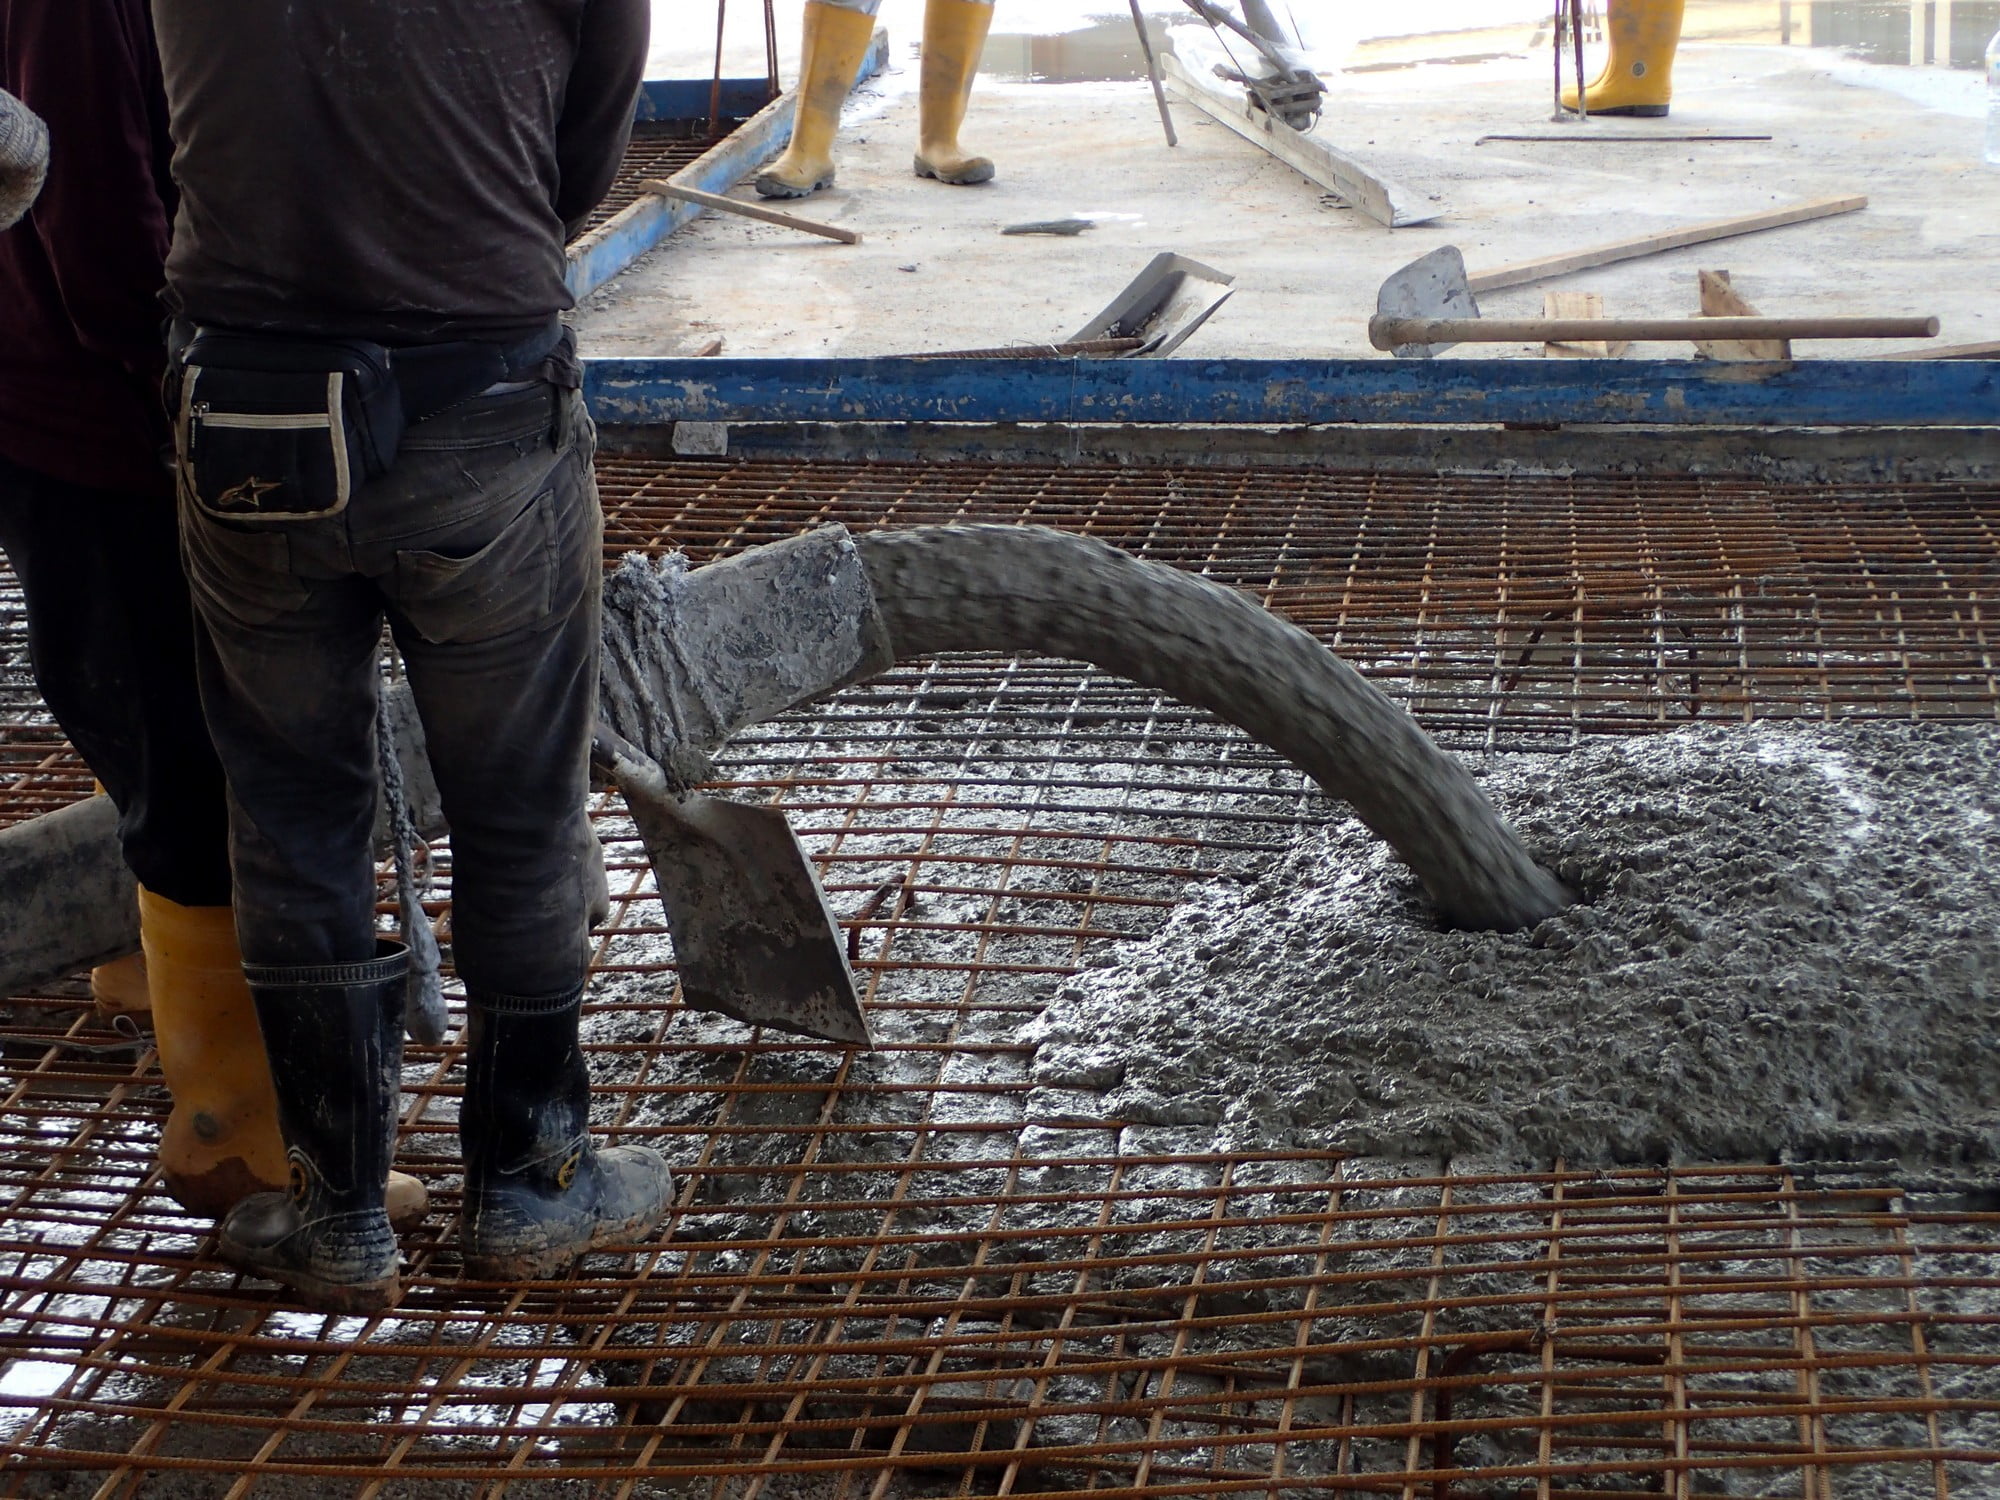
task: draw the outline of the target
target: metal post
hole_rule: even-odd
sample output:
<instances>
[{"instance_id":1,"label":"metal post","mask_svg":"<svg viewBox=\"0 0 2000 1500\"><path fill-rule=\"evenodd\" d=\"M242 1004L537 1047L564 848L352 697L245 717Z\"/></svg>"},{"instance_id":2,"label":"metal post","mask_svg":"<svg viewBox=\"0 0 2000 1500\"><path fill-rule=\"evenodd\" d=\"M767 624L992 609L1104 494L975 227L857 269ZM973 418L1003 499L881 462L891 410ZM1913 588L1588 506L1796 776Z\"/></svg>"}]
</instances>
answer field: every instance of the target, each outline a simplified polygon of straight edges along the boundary
<instances>
[{"instance_id":1,"label":"metal post","mask_svg":"<svg viewBox=\"0 0 2000 1500\"><path fill-rule=\"evenodd\" d=\"M717 0L718 14L714 70L712 78L707 134L711 139L716 136L719 126L720 90L722 74L724 43L724 23L726 12L726 0Z\"/></svg>"},{"instance_id":2,"label":"metal post","mask_svg":"<svg viewBox=\"0 0 2000 1500\"><path fill-rule=\"evenodd\" d=\"M1177 147L1177 138L1164 93L1159 70L1140 7L1139 0L1128 0L1147 68L1150 81L1169 147Z\"/></svg>"},{"instance_id":3,"label":"metal post","mask_svg":"<svg viewBox=\"0 0 2000 1500\"><path fill-rule=\"evenodd\" d=\"M1565 117L1561 104L1561 84L1565 5L1563 0L1554 0L1554 16L1552 26L1552 45L1554 73L1551 122L1562 123Z\"/></svg>"},{"instance_id":4,"label":"metal post","mask_svg":"<svg viewBox=\"0 0 2000 1500\"><path fill-rule=\"evenodd\" d=\"M1578 97L1577 113L1580 121L1587 123L1589 117L1586 96L1586 82L1584 73L1583 46L1582 0L1569 0L1570 19L1575 61L1575 72Z\"/></svg>"}]
</instances>

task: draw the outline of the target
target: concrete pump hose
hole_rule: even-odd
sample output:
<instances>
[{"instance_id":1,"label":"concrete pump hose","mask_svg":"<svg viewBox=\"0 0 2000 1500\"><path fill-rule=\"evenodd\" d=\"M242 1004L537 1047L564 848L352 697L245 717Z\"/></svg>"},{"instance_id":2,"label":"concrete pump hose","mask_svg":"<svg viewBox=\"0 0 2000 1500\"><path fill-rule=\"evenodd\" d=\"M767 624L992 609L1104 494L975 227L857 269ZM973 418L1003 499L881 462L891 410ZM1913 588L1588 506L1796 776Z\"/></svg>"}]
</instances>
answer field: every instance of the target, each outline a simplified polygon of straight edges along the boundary
<instances>
[{"instance_id":1,"label":"concrete pump hose","mask_svg":"<svg viewBox=\"0 0 2000 1500\"><path fill-rule=\"evenodd\" d=\"M1093 539L1045 528L969 524L877 531L854 537L897 659L954 651L1027 653L1086 661L1214 713L1285 756L1392 846L1423 881L1445 922L1458 927L1513 929L1532 925L1570 904L1571 894L1536 863L1463 766L1436 746L1405 713L1307 633L1235 591L1165 565L1143 561Z\"/></svg>"}]
</instances>

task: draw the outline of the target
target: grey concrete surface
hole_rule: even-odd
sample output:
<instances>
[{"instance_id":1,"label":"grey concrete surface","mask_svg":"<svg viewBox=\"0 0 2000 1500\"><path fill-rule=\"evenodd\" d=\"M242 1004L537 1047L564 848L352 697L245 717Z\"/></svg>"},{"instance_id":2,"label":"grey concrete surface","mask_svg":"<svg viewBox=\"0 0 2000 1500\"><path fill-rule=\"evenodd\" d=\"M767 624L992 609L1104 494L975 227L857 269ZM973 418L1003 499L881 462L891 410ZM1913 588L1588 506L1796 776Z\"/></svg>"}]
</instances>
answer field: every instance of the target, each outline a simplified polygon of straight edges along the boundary
<instances>
[{"instance_id":1,"label":"grey concrete surface","mask_svg":"<svg viewBox=\"0 0 2000 1500\"><path fill-rule=\"evenodd\" d=\"M1364 327L1384 275L1439 244L1458 244L1472 270L1813 197L1866 193L1871 207L1853 215L1585 272L1488 296L1488 315L1539 315L1544 290L1599 290L1610 316L1685 315L1697 310L1696 270L1724 267L1749 302L1767 314L1936 313L1945 344L2000 337L2000 170L1980 163L1983 101L1975 73L1863 63L1828 49L1690 41L1682 46L1669 118L1550 125L1549 52L1526 26L1412 45L1332 78L1323 138L1445 205L1444 217L1424 227L1384 230L1183 103L1173 106L1182 144L1169 151L1144 82L978 82L963 139L999 164L993 184L957 189L913 177L916 67L907 6L884 10L892 25L892 71L848 106L835 187L792 208L863 232L852 248L709 213L594 296L577 314L587 355L687 354L719 335L726 355L867 356L1064 338L1101 307L1159 250L1180 250L1237 276L1237 294L1177 356L1301 357L1370 355ZM1695 133L1769 134L1765 142L1585 144L1593 134ZM1000 235L1009 223L1086 216L1096 228L1073 238ZM1410 57L1495 46L1510 49L1476 62L1400 65ZM1800 352L1832 358L1912 345L1825 342ZM1559 143L1476 142L1495 133L1559 134ZM1637 346L1635 355L1693 354L1690 346ZM1538 355L1539 347L1501 345L1469 353Z\"/></svg>"}]
</instances>

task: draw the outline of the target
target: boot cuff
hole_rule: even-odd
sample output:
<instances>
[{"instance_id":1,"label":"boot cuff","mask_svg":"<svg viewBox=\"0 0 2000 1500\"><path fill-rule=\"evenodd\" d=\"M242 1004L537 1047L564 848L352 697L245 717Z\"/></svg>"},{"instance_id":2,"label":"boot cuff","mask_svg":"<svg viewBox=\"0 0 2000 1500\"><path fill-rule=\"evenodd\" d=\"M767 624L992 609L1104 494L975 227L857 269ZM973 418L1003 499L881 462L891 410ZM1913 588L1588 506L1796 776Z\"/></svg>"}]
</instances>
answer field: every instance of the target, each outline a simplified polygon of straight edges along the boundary
<instances>
[{"instance_id":1,"label":"boot cuff","mask_svg":"<svg viewBox=\"0 0 2000 1500\"><path fill-rule=\"evenodd\" d=\"M584 985L581 981L574 986L556 994L535 997L502 994L467 988L467 1006L496 1015L523 1016L542 1016L555 1015L580 1006Z\"/></svg>"},{"instance_id":2,"label":"boot cuff","mask_svg":"<svg viewBox=\"0 0 2000 1500\"><path fill-rule=\"evenodd\" d=\"M296 966L243 964L247 982L256 987L366 987L401 978L408 972L409 950L402 942L384 938L377 941L377 957L371 960L345 963Z\"/></svg>"}]
</instances>

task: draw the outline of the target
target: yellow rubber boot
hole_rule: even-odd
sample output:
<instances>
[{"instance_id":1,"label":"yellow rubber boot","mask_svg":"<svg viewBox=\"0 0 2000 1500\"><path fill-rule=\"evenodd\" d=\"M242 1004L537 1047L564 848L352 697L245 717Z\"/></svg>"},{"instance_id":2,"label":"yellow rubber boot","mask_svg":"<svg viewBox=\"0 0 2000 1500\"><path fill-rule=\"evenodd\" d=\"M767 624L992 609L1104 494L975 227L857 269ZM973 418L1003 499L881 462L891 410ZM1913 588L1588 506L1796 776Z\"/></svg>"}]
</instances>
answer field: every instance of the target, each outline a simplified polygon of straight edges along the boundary
<instances>
[{"instance_id":1,"label":"yellow rubber boot","mask_svg":"<svg viewBox=\"0 0 2000 1500\"><path fill-rule=\"evenodd\" d=\"M150 1009L150 998L144 954L139 952L98 965L91 970L90 987L97 1012L103 1017L146 1014ZM103 783L93 781L93 795L107 796Z\"/></svg>"},{"instance_id":2,"label":"yellow rubber boot","mask_svg":"<svg viewBox=\"0 0 2000 1500\"><path fill-rule=\"evenodd\" d=\"M139 894L143 951L150 978L156 1047L173 1106L158 1149L166 1190L191 1213L218 1218L245 1195L284 1187L290 1171L277 1122L275 1094L237 942L231 907L185 907L141 887Z\"/></svg>"},{"instance_id":3,"label":"yellow rubber boot","mask_svg":"<svg viewBox=\"0 0 2000 1500\"><path fill-rule=\"evenodd\" d=\"M1682 29L1685 0L1608 0L1606 26L1610 52L1603 70L1584 92L1589 114L1662 117L1669 113L1672 67ZM1577 109L1576 88L1566 86L1561 97L1564 109Z\"/></svg>"},{"instance_id":4,"label":"yellow rubber boot","mask_svg":"<svg viewBox=\"0 0 2000 1500\"><path fill-rule=\"evenodd\" d=\"M106 1017L120 1014L143 1015L150 1010L149 980L143 952L106 962L93 968L90 975L90 988L97 1012Z\"/></svg>"},{"instance_id":5,"label":"yellow rubber boot","mask_svg":"<svg viewBox=\"0 0 2000 1500\"><path fill-rule=\"evenodd\" d=\"M983 183L994 178L994 165L990 159L964 154L957 138L994 11L991 0L927 0L921 64L919 144L913 167L917 175L956 185Z\"/></svg>"},{"instance_id":6,"label":"yellow rubber boot","mask_svg":"<svg viewBox=\"0 0 2000 1500\"><path fill-rule=\"evenodd\" d=\"M757 193L768 198L800 198L832 184L835 174L832 150L843 108L875 29L873 14L819 0L810 0L805 7L801 68L791 142L781 157L754 180Z\"/></svg>"},{"instance_id":7,"label":"yellow rubber boot","mask_svg":"<svg viewBox=\"0 0 2000 1500\"><path fill-rule=\"evenodd\" d=\"M278 1124L273 1083L238 946L232 907L186 907L141 887L139 897L142 952L149 981L156 1049L173 1104L159 1147L159 1161L166 1190L190 1213L218 1218L249 1193L284 1189L289 1182L289 1164ZM427 1191L417 1179L393 1170L388 1177L386 1201L391 1222L401 1228L421 1220L429 1208Z\"/></svg>"}]
</instances>

